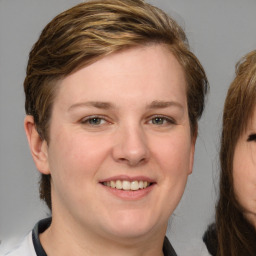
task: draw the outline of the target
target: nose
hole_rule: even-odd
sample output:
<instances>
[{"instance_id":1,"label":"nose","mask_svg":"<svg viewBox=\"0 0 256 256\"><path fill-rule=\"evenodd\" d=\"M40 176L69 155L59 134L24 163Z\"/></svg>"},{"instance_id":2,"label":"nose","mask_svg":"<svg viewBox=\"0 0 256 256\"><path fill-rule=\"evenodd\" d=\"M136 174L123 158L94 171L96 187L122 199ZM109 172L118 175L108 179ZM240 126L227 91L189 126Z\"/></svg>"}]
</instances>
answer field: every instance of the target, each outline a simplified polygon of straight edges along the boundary
<instances>
[{"instance_id":1,"label":"nose","mask_svg":"<svg viewBox=\"0 0 256 256\"><path fill-rule=\"evenodd\" d=\"M146 136L143 131L143 129L138 126L139 127L129 127L125 126L127 127L120 128L117 135L115 143L113 149L113 157L115 161L128 164L130 166L136 166L143 163L148 161L149 157L149 150Z\"/></svg>"}]
</instances>

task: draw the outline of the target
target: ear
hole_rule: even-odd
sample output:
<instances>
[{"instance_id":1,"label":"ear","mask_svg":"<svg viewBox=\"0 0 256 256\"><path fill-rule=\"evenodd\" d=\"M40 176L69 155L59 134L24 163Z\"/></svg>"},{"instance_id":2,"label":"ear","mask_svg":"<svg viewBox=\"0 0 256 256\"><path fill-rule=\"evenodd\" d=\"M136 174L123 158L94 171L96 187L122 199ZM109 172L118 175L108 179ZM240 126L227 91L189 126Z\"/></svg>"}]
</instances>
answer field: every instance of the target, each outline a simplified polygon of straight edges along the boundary
<instances>
[{"instance_id":1,"label":"ear","mask_svg":"<svg viewBox=\"0 0 256 256\"><path fill-rule=\"evenodd\" d=\"M32 156L36 166L38 170L39 171L43 174L50 174L48 160L48 146L46 141L41 138L37 130L35 125L33 116L29 115L28 114L25 118L24 122L24 126L29 145Z\"/></svg>"},{"instance_id":2,"label":"ear","mask_svg":"<svg viewBox=\"0 0 256 256\"><path fill-rule=\"evenodd\" d=\"M188 174L189 176L192 172L194 163L194 158L195 148L197 137L197 127L196 130L192 136L191 141L191 146L190 157L189 170Z\"/></svg>"}]
</instances>

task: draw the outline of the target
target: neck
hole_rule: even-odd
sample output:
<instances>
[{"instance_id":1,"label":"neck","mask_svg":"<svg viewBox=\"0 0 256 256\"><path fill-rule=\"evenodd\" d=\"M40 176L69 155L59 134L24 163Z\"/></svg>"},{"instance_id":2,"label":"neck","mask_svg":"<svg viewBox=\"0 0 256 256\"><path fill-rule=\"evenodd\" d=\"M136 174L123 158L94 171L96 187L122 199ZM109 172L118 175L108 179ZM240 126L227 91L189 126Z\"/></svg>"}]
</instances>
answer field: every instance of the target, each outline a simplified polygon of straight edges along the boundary
<instances>
[{"instance_id":1,"label":"neck","mask_svg":"<svg viewBox=\"0 0 256 256\"><path fill-rule=\"evenodd\" d=\"M48 256L70 255L83 256L89 256L108 255L115 256L119 255L126 256L163 256L162 248L166 229L154 235L155 232L149 232L145 235L131 238L125 237L122 238L118 237L113 237L97 234L93 231L86 229L86 230L69 221L68 224L64 222L60 221L60 216L55 219L53 215L53 219L50 227L45 232L40 235L40 241Z\"/></svg>"}]
</instances>

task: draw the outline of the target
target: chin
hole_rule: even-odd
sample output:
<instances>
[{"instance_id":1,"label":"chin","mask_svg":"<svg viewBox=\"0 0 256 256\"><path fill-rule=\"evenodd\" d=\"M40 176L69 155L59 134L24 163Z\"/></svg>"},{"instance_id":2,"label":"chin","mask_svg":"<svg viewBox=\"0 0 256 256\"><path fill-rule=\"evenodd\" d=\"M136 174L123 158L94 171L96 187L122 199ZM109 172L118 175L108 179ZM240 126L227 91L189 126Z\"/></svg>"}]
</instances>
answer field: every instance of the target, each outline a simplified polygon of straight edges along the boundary
<instances>
[{"instance_id":1,"label":"chin","mask_svg":"<svg viewBox=\"0 0 256 256\"><path fill-rule=\"evenodd\" d=\"M138 242L139 240L137 239L142 238L142 239L145 237L149 235L150 235L150 230L153 228L147 227L134 227L128 226L130 227L123 227L125 226L109 230L110 232L107 233L112 233L114 240L123 240L123 239L128 242L130 240L134 240Z\"/></svg>"},{"instance_id":2,"label":"chin","mask_svg":"<svg viewBox=\"0 0 256 256\"><path fill-rule=\"evenodd\" d=\"M160 224L160 222L155 219L150 219L145 216L140 215L134 216L127 214L128 215L123 215L118 217L114 217L116 221L113 221L113 218L109 224L109 232L113 234L115 236L119 238L131 239L136 238L148 236L154 229L154 232L159 229L161 229ZM166 226L168 224L167 223L168 219L166 222Z\"/></svg>"}]
</instances>

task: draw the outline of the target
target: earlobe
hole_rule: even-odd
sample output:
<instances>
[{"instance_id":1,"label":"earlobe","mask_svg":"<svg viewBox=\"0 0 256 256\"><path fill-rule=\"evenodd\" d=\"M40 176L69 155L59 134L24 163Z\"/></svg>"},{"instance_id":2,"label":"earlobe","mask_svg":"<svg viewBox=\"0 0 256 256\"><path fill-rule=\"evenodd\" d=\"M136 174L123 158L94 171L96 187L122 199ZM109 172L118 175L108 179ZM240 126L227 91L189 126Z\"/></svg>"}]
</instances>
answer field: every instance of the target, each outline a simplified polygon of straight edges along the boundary
<instances>
[{"instance_id":1,"label":"earlobe","mask_svg":"<svg viewBox=\"0 0 256 256\"><path fill-rule=\"evenodd\" d=\"M40 137L35 125L33 116L29 115L28 114L25 118L24 122L24 126L29 145L32 156L37 168L41 173L46 174L50 174L48 162L48 146L46 141Z\"/></svg>"}]
</instances>

